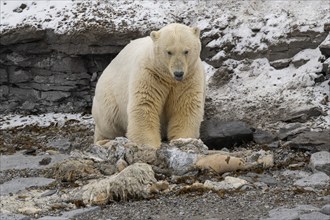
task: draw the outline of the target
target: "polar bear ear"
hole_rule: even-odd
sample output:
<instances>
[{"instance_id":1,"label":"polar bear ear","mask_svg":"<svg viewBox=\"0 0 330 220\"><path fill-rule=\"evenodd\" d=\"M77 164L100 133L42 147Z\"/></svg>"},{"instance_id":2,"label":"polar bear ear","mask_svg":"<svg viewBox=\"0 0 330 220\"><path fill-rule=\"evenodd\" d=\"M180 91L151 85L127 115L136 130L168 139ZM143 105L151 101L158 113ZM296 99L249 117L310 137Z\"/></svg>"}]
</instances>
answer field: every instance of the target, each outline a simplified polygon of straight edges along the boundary
<instances>
[{"instance_id":1,"label":"polar bear ear","mask_svg":"<svg viewBox=\"0 0 330 220\"><path fill-rule=\"evenodd\" d=\"M150 36L154 42L158 39L159 39L160 34L159 31L152 31L150 34Z\"/></svg>"},{"instance_id":2,"label":"polar bear ear","mask_svg":"<svg viewBox=\"0 0 330 220\"><path fill-rule=\"evenodd\" d=\"M196 37L200 37L200 29L197 27L193 27L192 30L194 34Z\"/></svg>"}]
</instances>

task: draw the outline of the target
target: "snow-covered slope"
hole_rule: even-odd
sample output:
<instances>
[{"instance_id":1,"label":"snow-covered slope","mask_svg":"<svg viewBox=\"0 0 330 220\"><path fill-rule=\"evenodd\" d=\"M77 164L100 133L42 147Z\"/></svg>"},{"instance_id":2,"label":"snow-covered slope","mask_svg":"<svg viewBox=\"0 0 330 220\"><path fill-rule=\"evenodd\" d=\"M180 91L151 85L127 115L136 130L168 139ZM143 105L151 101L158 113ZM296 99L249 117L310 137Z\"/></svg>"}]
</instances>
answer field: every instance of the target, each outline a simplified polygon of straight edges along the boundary
<instances>
[{"instance_id":1,"label":"snow-covered slope","mask_svg":"<svg viewBox=\"0 0 330 220\"><path fill-rule=\"evenodd\" d=\"M80 59L78 49L86 51L82 55L114 53L110 46L117 45L115 41L124 38L117 33L133 33L130 38L141 36L172 22L179 22L198 27L202 30L202 41L203 45L202 58L206 61L205 65L209 84L207 99L207 118L215 117L227 120L241 119L255 126L275 130L282 125L284 119L293 114L317 108L321 115L307 120L308 126L314 129L329 128L329 103L326 98L329 94L329 79L320 80L323 58L318 47L328 34L325 26L330 24L330 5L328 0L302 1L295 0L285 1L280 0L264 1L260 0L242 1L231 0L217 1L171 1L167 0L161 1L152 0L146 1L125 0L83 1L57 0L33 1L20 1L2 0L0 4L1 10L0 35L8 38L12 32L26 26L33 27L37 30L51 30L58 35L75 35L83 33L86 37L91 32L97 36L101 29L112 36L118 34L118 38L110 39L108 43L98 42L97 38L84 42L74 38L59 49L59 45L53 46L46 39L42 38L50 47L54 54L48 55L56 60L59 54L65 53L59 60L59 65L67 66L67 63L61 64L61 59ZM13 53L5 54L2 63L8 66L12 65L27 68L26 63L20 65L20 61L25 59L21 50L17 52L13 45L25 44L24 37L21 41L14 39L4 42ZM230 72L225 83L217 83L218 67L224 67ZM6 80L0 86L4 99L12 97ZM58 99L64 102L71 94L62 90ZM94 47L103 48L105 44L109 44L109 51L98 52ZM285 59L282 67L278 68L272 62ZM91 72L87 72L93 81L99 73ZM25 82L23 89L27 89L26 82L20 81L16 86L20 87ZM49 92L32 88L42 93ZM72 86L72 91L80 89ZM35 102L40 102L38 95ZM8 64L6 58L13 62ZM40 38L32 38L37 42ZM32 75L30 80L36 80ZM86 62L83 57L81 62Z\"/></svg>"}]
</instances>

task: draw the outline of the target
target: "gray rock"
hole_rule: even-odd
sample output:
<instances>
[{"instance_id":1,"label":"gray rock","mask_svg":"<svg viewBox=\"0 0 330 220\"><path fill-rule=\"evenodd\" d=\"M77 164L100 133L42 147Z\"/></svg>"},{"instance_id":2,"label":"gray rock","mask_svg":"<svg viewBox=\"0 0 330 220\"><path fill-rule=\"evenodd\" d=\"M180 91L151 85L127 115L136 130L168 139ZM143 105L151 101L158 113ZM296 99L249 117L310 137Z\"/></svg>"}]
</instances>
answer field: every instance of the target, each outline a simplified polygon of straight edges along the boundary
<instances>
[{"instance_id":1,"label":"gray rock","mask_svg":"<svg viewBox=\"0 0 330 220\"><path fill-rule=\"evenodd\" d=\"M11 71L9 71L9 82L12 83L16 83L27 82L31 80L32 76L31 72L20 69L14 70L14 69Z\"/></svg>"},{"instance_id":2,"label":"gray rock","mask_svg":"<svg viewBox=\"0 0 330 220\"><path fill-rule=\"evenodd\" d=\"M321 209L320 212L327 215L330 215L330 204L326 204L328 205L324 205Z\"/></svg>"},{"instance_id":3,"label":"gray rock","mask_svg":"<svg viewBox=\"0 0 330 220\"><path fill-rule=\"evenodd\" d=\"M45 36L45 30L38 30L37 28L29 26L22 26L17 28L6 32L1 36L0 41L1 44L4 45L14 44L31 42L40 40L44 38Z\"/></svg>"},{"instance_id":4,"label":"gray rock","mask_svg":"<svg viewBox=\"0 0 330 220\"><path fill-rule=\"evenodd\" d=\"M13 179L0 185L1 190L0 192L0 196L2 196L7 195L11 193L15 193L19 191L27 188L33 186L44 186L49 184L55 181L54 179L45 178L41 177L32 177L28 178L21 178Z\"/></svg>"},{"instance_id":5,"label":"gray rock","mask_svg":"<svg viewBox=\"0 0 330 220\"><path fill-rule=\"evenodd\" d=\"M266 220L278 220L282 219L285 220L289 219L296 220L302 219L301 216L303 216L307 213L318 213L319 209L313 206L309 205L299 205L294 208L291 209L283 207L279 207L269 211L269 218L266 218ZM318 215L319 214L314 214L310 216L314 216L317 217ZM313 219L315 218L311 218L309 219ZM307 214L306 218L308 216Z\"/></svg>"},{"instance_id":6,"label":"gray rock","mask_svg":"<svg viewBox=\"0 0 330 220\"><path fill-rule=\"evenodd\" d=\"M275 178L269 175L265 174L249 173L248 172L247 177L253 178L251 179L258 182L266 183L264 184L271 185L276 185L278 182Z\"/></svg>"},{"instance_id":7,"label":"gray rock","mask_svg":"<svg viewBox=\"0 0 330 220\"><path fill-rule=\"evenodd\" d=\"M319 211L320 209L311 205L297 205L294 209L298 211L300 215L301 214L308 213L310 212Z\"/></svg>"},{"instance_id":8,"label":"gray rock","mask_svg":"<svg viewBox=\"0 0 330 220\"><path fill-rule=\"evenodd\" d=\"M295 187L296 186L305 187L316 187L316 188L320 187L324 187L329 186L330 181L330 177L324 173L323 172L319 172L314 174L313 174L309 176L298 180L294 182Z\"/></svg>"},{"instance_id":9,"label":"gray rock","mask_svg":"<svg viewBox=\"0 0 330 220\"><path fill-rule=\"evenodd\" d=\"M292 124L288 124L287 126L283 127L280 128L279 131L278 135L277 135L280 140L284 140L291 139L301 133L306 131L310 131L310 129L301 125L300 123L294 123Z\"/></svg>"},{"instance_id":10,"label":"gray rock","mask_svg":"<svg viewBox=\"0 0 330 220\"><path fill-rule=\"evenodd\" d=\"M6 70L4 69L0 69L0 82L1 84L4 83L8 82L8 75Z\"/></svg>"},{"instance_id":11,"label":"gray rock","mask_svg":"<svg viewBox=\"0 0 330 220\"><path fill-rule=\"evenodd\" d=\"M225 147L231 147L235 145L240 145L244 143L249 142L253 140L253 133L249 126L243 122L237 121L226 122L214 119L210 119L212 120L203 121L201 127L201 138L204 143L211 149L215 149L219 150Z\"/></svg>"},{"instance_id":12,"label":"gray rock","mask_svg":"<svg viewBox=\"0 0 330 220\"><path fill-rule=\"evenodd\" d=\"M3 86L0 86L0 100L8 100L7 95L8 97L9 91L9 87L5 85L1 85Z\"/></svg>"},{"instance_id":13,"label":"gray rock","mask_svg":"<svg viewBox=\"0 0 330 220\"><path fill-rule=\"evenodd\" d=\"M316 117L321 115L325 115L321 108L317 107L310 107L312 108L308 108L301 110L294 111L290 113L281 120L288 123L300 122L298 123L304 123L308 121L311 117Z\"/></svg>"},{"instance_id":14,"label":"gray rock","mask_svg":"<svg viewBox=\"0 0 330 220\"><path fill-rule=\"evenodd\" d=\"M306 131L299 134L297 136L290 140L289 146L293 148L303 149L307 150L316 151L329 151L330 149L330 130L328 129L329 130L319 131L321 132L313 131Z\"/></svg>"},{"instance_id":15,"label":"gray rock","mask_svg":"<svg viewBox=\"0 0 330 220\"><path fill-rule=\"evenodd\" d=\"M13 155L0 155L1 166L0 167L0 171L3 171L11 169L39 169L47 167L64 160L68 158L70 156L68 155L63 154L53 155L41 155L33 156L23 155L22 152L19 152ZM45 166L40 166L38 162L45 158L50 156L51 160L51 163ZM16 162L19 161L19 163Z\"/></svg>"},{"instance_id":16,"label":"gray rock","mask_svg":"<svg viewBox=\"0 0 330 220\"><path fill-rule=\"evenodd\" d=\"M3 220L30 220L32 219L28 216L22 215L23 214L8 213L4 213L0 212L0 219Z\"/></svg>"},{"instance_id":17,"label":"gray rock","mask_svg":"<svg viewBox=\"0 0 330 220\"><path fill-rule=\"evenodd\" d=\"M321 212L311 212L313 213L304 214L300 215L299 218L301 220L329 220L330 218L328 215L320 213Z\"/></svg>"},{"instance_id":18,"label":"gray rock","mask_svg":"<svg viewBox=\"0 0 330 220\"><path fill-rule=\"evenodd\" d=\"M253 134L253 139L255 143L260 144L267 144L272 143L275 139L276 137L270 133L268 133L268 132L257 129Z\"/></svg>"},{"instance_id":19,"label":"gray rock","mask_svg":"<svg viewBox=\"0 0 330 220\"><path fill-rule=\"evenodd\" d=\"M310 173L304 171L296 170L286 170L284 171L283 171L282 175L285 176L290 176L294 178L305 178L311 175Z\"/></svg>"},{"instance_id":20,"label":"gray rock","mask_svg":"<svg viewBox=\"0 0 330 220\"><path fill-rule=\"evenodd\" d=\"M45 100L54 101L59 101L64 99L70 97L71 94L69 92L55 91L48 91L46 92L41 92L41 99Z\"/></svg>"},{"instance_id":21,"label":"gray rock","mask_svg":"<svg viewBox=\"0 0 330 220\"><path fill-rule=\"evenodd\" d=\"M330 73L330 58L329 58L323 62L322 67L322 72L323 72L327 75L329 75Z\"/></svg>"},{"instance_id":22,"label":"gray rock","mask_svg":"<svg viewBox=\"0 0 330 220\"><path fill-rule=\"evenodd\" d=\"M330 175L330 152L326 151L320 151L322 152L318 152L311 155L309 166L313 169L314 172L320 171L325 173L328 175Z\"/></svg>"},{"instance_id":23,"label":"gray rock","mask_svg":"<svg viewBox=\"0 0 330 220\"><path fill-rule=\"evenodd\" d=\"M297 210L284 208L278 208L271 210L269 213L269 218L266 218L266 220L299 220L299 214Z\"/></svg>"},{"instance_id":24,"label":"gray rock","mask_svg":"<svg viewBox=\"0 0 330 220\"><path fill-rule=\"evenodd\" d=\"M270 61L270 65L276 69L281 69L285 68L289 66L291 62L291 59L281 59L279 60L275 60L271 62Z\"/></svg>"},{"instance_id":25,"label":"gray rock","mask_svg":"<svg viewBox=\"0 0 330 220\"><path fill-rule=\"evenodd\" d=\"M299 58L301 59L294 59L292 60L292 64L297 68L298 68L303 65L307 63L309 60L310 59L305 58L307 59L303 58Z\"/></svg>"}]
</instances>

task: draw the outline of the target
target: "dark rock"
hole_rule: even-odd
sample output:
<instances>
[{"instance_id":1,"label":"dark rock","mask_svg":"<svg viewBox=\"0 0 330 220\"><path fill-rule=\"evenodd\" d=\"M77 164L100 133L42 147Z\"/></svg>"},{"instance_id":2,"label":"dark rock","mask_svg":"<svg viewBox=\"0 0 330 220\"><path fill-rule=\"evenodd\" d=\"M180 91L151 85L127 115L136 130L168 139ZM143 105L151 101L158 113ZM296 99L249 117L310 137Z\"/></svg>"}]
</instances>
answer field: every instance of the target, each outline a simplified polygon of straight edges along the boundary
<instances>
[{"instance_id":1,"label":"dark rock","mask_svg":"<svg viewBox=\"0 0 330 220\"><path fill-rule=\"evenodd\" d=\"M306 131L299 134L297 136L290 140L289 146L296 149L301 149L313 151L330 151L330 129L318 132L314 131Z\"/></svg>"},{"instance_id":2,"label":"dark rock","mask_svg":"<svg viewBox=\"0 0 330 220\"><path fill-rule=\"evenodd\" d=\"M291 57L288 52L288 51L272 52L271 50L268 55L268 58L270 62L276 61L277 60L281 60L290 59Z\"/></svg>"},{"instance_id":3,"label":"dark rock","mask_svg":"<svg viewBox=\"0 0 330 220\"><path fill-rule=\"evenodd\" d=\"M326 23L324 25L324 31L326 32L330 32L330 22Z\"/></svg>"},{"instance_id":4,"label":"dark rock","mask_svg":"<svg viewBox=\"0 0 330 220\"><path fill-rule=\"evenodd\" d=\"M44 38L45 36L45 30L38 30L37 28L29 26L22 26L24 27L19 27L15 29L11 29L1 34L0 43L0 44L5 45L16 44L21 43L25 43L29 42L38 41Z\"/></svg>"},{"instance_id":5,"label":"dark rock","mask_svg":"<svg viewBox=\"0 0 330 220\"><path fill-rule=\"evenodd\" d=\"M9 71L9 82L12 83L16 83L14 84L18 83L27 82L31 80L32 76L30 72L29 71L25 71L21 69L15 69L17 70Z\"/></svg>"},{"instance_id":6,"label":"dark rock","mask_svg":"<svg viewBox=\"0 0 330 220\"><path fill-rule=\"evenodd\" d=\"M270 62L270 65L276 69L282 69L288 67L291 62L291 59L279 59L281 60L277 60Z\"/></svg>"},{"instance_id":7,"label":"dark rock","mask_svg":"<svg viewBox=\"0 0 330 220\"><path fill-rule=\"evenodd\" d=\"M233 71L228 69L229 68L224 67L220 67L220 68L216 70L214 74L210 79L210 81L208 85L211 87L219 87L229 82L231 79L233 75Z\"/></svg>"},{"instance_id":8,"label":"dark rock","mask_svg":"<svg viewBox=\"0 0 330 220\"><path fill-rule=\"evenodd\" d=\"M27 100L33 101L31 100L36 100L40 99L41 95L39 91L32 89L25 89L13 87L11 89L10 87L10 92L9 97L16 100L24 102Z\"/></svg>"},{"instance_id":9,"label":"dark rock","mask_svg":"<svg viewBox=\"0 0 330 220\"><path fill-rule=\"evenodd\" d=\"M5 82L6 82L10 81L8 79L8 75L6 70L1 68L0 69L0 82L1 84Z\"/></svg>"},{"instance_id":10,"label":"dark rock","mask_svg":"<svg viewBox=\"0 0 330 220\"><path fill-rule=\"evenodd\" d=\"M312 108L308 108L289 113L287 116L282 119L282 121L289 123L300 122L300 123L304 123L308 121L311 117L315 117L323 115L325 115L321 108L317 107L310 107Z\"/></svg>"},{"instance_id":11,"label":"dark rock","mask_svg":"<svg viewBox=\"0 0 330 220\"><path fill-rule=\"evenodd\" d=\"M51 158L50 157L47 157L43 158L40 162L39 160L39 165L47 165L51 163Z\"/></svg>"},{"instance_id":12,"label":"dark rock","mask_svg":"<svg viewBox=\"0 0 330 220\"><path fill-rule=\"evenodd\" d=\"M227 122L219 120L213 119L202 122L201 129L201 138L204 143L211 149L215 149L219 150L225 147L231 147L252 141L253 139L253 133L249 126L243 122L239 121L235 121Z\"/></svg>"},{"instance_id":13,"label":"dark rock","mask_svg":"<svg viewBox=\"0 0 330 220\"><path fill-rule=\"evenodd\" d=\"M280 140L289 140L301 133L303 132L310 131L310 129L301 125L302 124L296 123L298 124L294 124L287 126L289 127L284 127L279 129L279 132L277 136Z\"/></svg>"},{"instance_id":14,"label":"dark rock","mask_svg":"<svg viewBox=\"0 0 330 220\"><path fill-rule=\"evenodd\" d=\"M330 75L330 58L329 58L325 60L322 65L322 73L323 71L326 75Z\"/></svg>"},{"instance_id":15,"label":"dark rock","mask_svg":"<svg viewBox=\"0 0 330 220\"><path fill-rule=\"evenodd\" d=\"M257 129L253 133L253 139L255 143L260 144L268 144L273 142L276 138L277 137L265 131Z\"/></svg>"},{"instance_id":16,"label":"dark rock","mask_svg":"<svg viewBox=\"0 0 330 220\"><path fill-rule=\"evenodd\" d=\"M317 78L314 79L314 82L317 83L321 83L327 80L327 79L324 75L320 74L318 74Z\"/></svg>"},{"instance_id":17,"label":"dark rock","mask_svg":"<svg viewBox=\"0 0 330 220\"><path fill-rule=\"evenodd\" d=\"M296 59L292 60L292 64L297 68L298 68L303 65L307 63L309 60L308 58L304 59L306 58L302 58L300 59Z\"/></svg>"},{"instance_id":18,"label":"dark rock","mask_svg":"<svg viewBox=\"0 0 330 220\"><path fill-rule=\"evenodd\" d=\"M329 58L330 56L330 32L327 37L319 46L319 48L321 52L325 57Z\"/></svg>"},{"instance_id":19,"label":"dark rock","mask_svg":"<svg viewBox=\"0 0 330 220\"><path fill-rule=\"evenodd\" d=\"M24 155L36 155L37 149L35 148L30 148L32 149L28 149L23 152Z\"/></svg>"},{"instance_id":20,"label":"dark rock","mask_svg":"<svg viewBox=\"0 0 330 220\"><path fill-rule=\"evenodd\" d=\"M54 101L60 101L68 97L70 97L70 93L66 92L56 91L48 91L46 92L41 92L41 99L45 100Z\"/></svg>"}]
</instances>

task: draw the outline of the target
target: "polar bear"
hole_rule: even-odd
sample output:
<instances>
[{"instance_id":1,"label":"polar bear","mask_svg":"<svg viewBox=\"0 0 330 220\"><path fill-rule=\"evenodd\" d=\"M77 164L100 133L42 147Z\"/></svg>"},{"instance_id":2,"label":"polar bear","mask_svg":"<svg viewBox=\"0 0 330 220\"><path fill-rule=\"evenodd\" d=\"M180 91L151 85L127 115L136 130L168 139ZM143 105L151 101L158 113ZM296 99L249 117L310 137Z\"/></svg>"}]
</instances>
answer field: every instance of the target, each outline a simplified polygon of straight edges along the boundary
<instances>
[{"instance_id":1,"label":"polar bear","mask_svg":"<svg viewBox=\"0 0 330 220\"><path fill-rule=\"evenodd\" d=\"M92 109L92 114L95 121L95 131L94 142L105 139L113 139L119 136L125 136L132 141L138 144L144 144L156 148L160 146L162 138L169 140L181 138L198 138L200 126L204 112L205 88L205 75L203 65L200 58L201 44L199 37L201 31L197 28L192 28L182 24L173 23L166 26L157 31L152 31L149 36L131 41L111 62L101 75L96 86Z\"/></svg>"}]
</instances>

